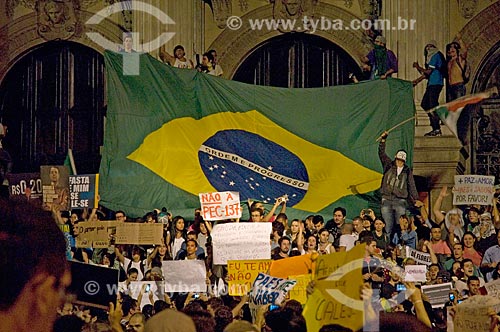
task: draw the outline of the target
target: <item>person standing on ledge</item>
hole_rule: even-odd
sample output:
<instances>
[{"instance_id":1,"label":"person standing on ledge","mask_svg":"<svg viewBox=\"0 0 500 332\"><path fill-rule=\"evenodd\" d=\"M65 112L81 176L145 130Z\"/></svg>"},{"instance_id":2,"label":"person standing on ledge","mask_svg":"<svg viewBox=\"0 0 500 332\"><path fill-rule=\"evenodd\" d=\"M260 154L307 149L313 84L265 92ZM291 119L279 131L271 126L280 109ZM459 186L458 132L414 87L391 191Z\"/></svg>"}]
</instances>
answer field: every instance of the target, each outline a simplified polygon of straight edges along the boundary
<instances>
[{"instance_id":1,"label":"person standing on ledge","mask_svg":"<svg viewBox=\"0 0 500 332\"><path fill-rule=\"evenodd\" d=\"M389 132L385 132L381 135L378 149L379 157L383 167L383 176L380 190L382 195L381 208L382 217L386 223L386 230L387 234L392 235L394 225L402 215L406 215L407 206L414 205L418 207L424 206L422 202L418 200L418 194L414 180L412 171L406 163L407 155L406 150L398 150L393 161L385 152L386 142Z\"/></svg>"}]
</instances>

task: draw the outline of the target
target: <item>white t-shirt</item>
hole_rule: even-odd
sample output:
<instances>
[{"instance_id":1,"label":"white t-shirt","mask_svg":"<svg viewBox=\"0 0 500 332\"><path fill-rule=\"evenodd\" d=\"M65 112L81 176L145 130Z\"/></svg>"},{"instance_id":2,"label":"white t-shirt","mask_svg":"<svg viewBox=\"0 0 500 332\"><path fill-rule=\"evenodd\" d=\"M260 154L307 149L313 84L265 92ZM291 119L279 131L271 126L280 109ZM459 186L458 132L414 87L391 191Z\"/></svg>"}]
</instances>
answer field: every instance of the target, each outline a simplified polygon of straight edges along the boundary
<instances>
[{"instance_id":1,"label":"white t-shirt","mask_svg":"<svg viewBox=\"0 0 500 332\"><path fill-rule=\"evenodd\" d=\"M342 234L339 240L339 247L345 247L346 249L346 251L348 251L354 247L355 243L358 239L358 236L354 234L344 234L343 236Z\"/></svg>"},{"instance_id":2,"label":"white t-shirt","mask_svg":"<svg viewBox=\"0 0 500 332\"><path fill-rule=\"evenodd\" d=\"M137 280L142 280L144 277L143 271L141 269L141 262L134 262L129 259L130 258L125 257L124 260L124 262L122 266L126 273L129 271L126 271L130 268L136 268L138 271L138 275ZM143 268L145 268L146 264L147 263L143 262ZM129 265L130 263L130 267Z\"/></svg>"},{"instance_id":3,"label":"white t-shirt","mask_svg":"<svg viewBox=\"0 0 500 332\"><path fill-rule=\"evenodd\" d=\"M185 239L181 237L182 238L174 238L174 241L172 245L172 257L176 258L177 254L181 248L183 243L185 242Z\"/></svg>"}]
</instances>

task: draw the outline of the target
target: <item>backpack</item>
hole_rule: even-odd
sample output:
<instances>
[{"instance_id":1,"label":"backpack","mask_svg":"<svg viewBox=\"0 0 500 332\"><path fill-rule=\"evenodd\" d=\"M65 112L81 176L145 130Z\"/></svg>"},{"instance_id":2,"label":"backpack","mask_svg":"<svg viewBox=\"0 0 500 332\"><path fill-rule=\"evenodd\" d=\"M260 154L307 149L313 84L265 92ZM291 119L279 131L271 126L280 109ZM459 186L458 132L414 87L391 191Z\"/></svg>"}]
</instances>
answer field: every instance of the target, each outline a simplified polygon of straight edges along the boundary
<instances>
[{"instance_id":1,"label":"backpack","mask_svg":"<svg viewBox=\"0 0 500 332\"><path fill-rule=\"evenodd\" d=\"M470 81L471 71L470 65L468 63L466 59L465 60L464 67L462 67L459 60L457 63L458 65L461 70L462 73L463 83L466 84Z\"/></svg>"}]
</instances>

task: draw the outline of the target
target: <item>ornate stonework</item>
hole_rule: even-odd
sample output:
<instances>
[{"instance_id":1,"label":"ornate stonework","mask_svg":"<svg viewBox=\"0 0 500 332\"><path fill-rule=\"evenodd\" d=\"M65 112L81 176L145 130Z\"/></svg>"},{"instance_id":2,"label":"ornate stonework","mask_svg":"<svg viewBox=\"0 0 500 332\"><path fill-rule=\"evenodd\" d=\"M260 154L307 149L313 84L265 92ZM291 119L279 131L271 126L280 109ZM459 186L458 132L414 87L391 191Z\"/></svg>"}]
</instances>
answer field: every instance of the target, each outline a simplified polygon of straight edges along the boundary
<instances>
[{"instance_id":1,"label":"ornate stonework","mask_svg":"<svg viewBox=\"0 0 500 332\"><path fill-rule=\"evenodd\" d=\"M240 29L236 30L225 29L208 48L218 50L219 60L224 69L224 78L232 78L238 67L250 53L262 43L271 38L281 35L280 31L269 29L252 30L249 25L244 25ZM351 30L337 31L332 29L327 31L316 31L315 35L322 37L334 43L342 48L360 65L360 57L366 55L372 46L363 31L357 30ZM325 3L319 2L316 7L316 12L321 13L322 16L331 20L336 20L340 19L346 22L360 18L339 7ZM247 22L251 19L272 19L274 16L273 5L267 5L258 8L241 17L243 22Z\"/></svg>"},{"instance_id":2,"label":"ornate stonework","mask_svg":"<svg viewBox=\"0 0 500 332\"><path fill-rule=\"evenodd\" d=\"M212 8L214 16L215 21L218 27L222 29L226 27L226 23L228 18L232 13L232 1L230 0L212 0Z\"/></svg>"},{"instance_id":3,"label":"ornate stonework","mask_svg":"<svg viewBox=\"0 0 500 332\"><path fill-rule=\"evenodd\" d=\"M474 16L477 9L477 0L458 0L459 9L460 13L464 18L469 19L473 17Z\"/></svg>"},{"instance_id":4,"label":"ornate stonework","mask_svg":"<svg viewBox=\"0 0 500 332\"><path fill-rule=\"evenodd\" d=\"M53 0L42 0L37 2L36 10L37 14L37 31L41 37L48 41L53 40L68 40L77 32L78 23L75 11L75 4L70 0L59 1Z\"/></svg>"}]
</instances>

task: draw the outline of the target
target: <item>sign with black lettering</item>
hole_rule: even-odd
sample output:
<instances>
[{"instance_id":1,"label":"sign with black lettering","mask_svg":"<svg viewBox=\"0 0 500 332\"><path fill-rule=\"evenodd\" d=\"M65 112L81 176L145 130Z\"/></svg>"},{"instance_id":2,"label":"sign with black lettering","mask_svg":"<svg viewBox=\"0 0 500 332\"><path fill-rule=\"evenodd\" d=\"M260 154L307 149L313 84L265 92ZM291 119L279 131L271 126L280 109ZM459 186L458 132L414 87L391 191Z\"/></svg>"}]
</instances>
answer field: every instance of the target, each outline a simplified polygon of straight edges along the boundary
<instances>
[{"instance_id":1,"label":"sign with black lettering","mask_svg":"<svg viewBox=\"0 0 500 332\"><path fill-rule=\"evenodd\" d=\"M474 204L479 205L491 205L495 191L494 186L495 178L494 176L476 175L455 175L455 184L453 188L453 205L470 205Z\"/></svg>"}]
</instances>

